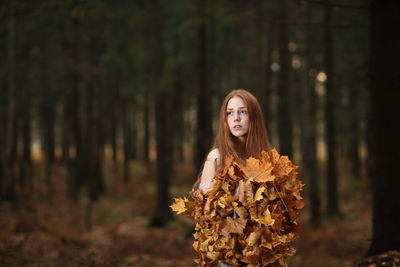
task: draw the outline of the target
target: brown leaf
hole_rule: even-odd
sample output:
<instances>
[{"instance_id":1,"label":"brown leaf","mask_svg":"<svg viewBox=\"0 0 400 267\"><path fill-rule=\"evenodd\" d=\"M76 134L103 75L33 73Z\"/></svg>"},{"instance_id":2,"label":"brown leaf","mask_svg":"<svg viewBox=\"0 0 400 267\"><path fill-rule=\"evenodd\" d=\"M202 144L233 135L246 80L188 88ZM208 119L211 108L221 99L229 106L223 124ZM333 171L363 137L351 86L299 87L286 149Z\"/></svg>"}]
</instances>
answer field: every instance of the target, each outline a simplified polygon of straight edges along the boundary
<instances>
[{"instance_id":1,"label":"brown leaf","mask_svg":"<svg viewBox=\"0 0 400 267\"><path fill-rule=\"evenodd\" d=\"M240 218L236 219L232 219L231 217L227 217L225 226L221 229L221 234L224 236L226 236L232 233L239 234L243 234L243 231L246 226L247 220L247 219Z\"/></svg>"}]
</instances>

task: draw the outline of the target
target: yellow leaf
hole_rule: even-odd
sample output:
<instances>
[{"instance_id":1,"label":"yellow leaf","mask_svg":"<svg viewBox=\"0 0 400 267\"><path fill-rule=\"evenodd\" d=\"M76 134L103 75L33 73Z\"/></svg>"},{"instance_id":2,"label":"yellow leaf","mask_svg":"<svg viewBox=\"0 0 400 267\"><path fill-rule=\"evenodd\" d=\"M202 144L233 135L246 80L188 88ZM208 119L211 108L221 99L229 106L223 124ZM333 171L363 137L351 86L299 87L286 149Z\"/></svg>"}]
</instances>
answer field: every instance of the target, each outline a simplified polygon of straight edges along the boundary
<instances>
[{"instance_id":1,"label":"yellow leaf","mask_svg":"<svg viewBox=\"0 0 400 267\"><path fill-rule=\"evenodd\" d=\"M170 205L171 209L178 214L182 214L183 213L187 210L186 207L185 202L188 202L188 200L187 198L181 199L183 198L174 198L175 202L174 204Z\"/></svg>"},{"instance_id":2,"label":"yellow leaf","mask_svg":"<svg viewBox=\"0 0 400 267\"><path fill-rule=\"evenodd\" d=\"M267 208L264 213L264 217L265 225L273 225L275 221L276 220L272 219L269 209Z\"/></svg>"},{"instance_id":3,"label":"yellow leaf","mask_svg":"<svg viewBox=\"0 0 400 267\"><path fill-rule=\"evenodd\" d=\"M247 237L246 241L248 245L248 246L252 246L256 244L260 237L262 232L261 233L261 228L260 228L255 231L250 233L251 234Z\"/></svg>"},{"instance_id":4,"label":"yellow leaf","mask_svg":"<svg viewBox=\"0 0 400 267\"><path fill-rule=\"evenodd\" d=\"M256 192L254 199L254 201L258 201L262 199L263 199L262 193L264 192L266 188L265 189L265 185L264 187L263 185L259 187Z\"/></svg>"},{"instance_id":5,"label":"yellow leaf","mask_svg":"<svg viewBox=\"0 0 400 267\"><path fill-rule=\"evenodd\" d=\"M236 202L234 202L232 203L235 213L239 215L239 217L244 218L244 219L248 217L248 212L245 207L242 206L238 206L240 205Z\"/></svg>"},{"instance_id":6,"label":"yellow leaf","mask_svg":"<svg viewBox=\"0 0 400 267\"><path fill-rule=\"evenodd\" d=\"M272 226L276 220L272 219L269 209L267 208L264 213L263 216L264 217L259 218L255 218L255 222L256 221L267 226Z\"/></svg>"}]
</instances>

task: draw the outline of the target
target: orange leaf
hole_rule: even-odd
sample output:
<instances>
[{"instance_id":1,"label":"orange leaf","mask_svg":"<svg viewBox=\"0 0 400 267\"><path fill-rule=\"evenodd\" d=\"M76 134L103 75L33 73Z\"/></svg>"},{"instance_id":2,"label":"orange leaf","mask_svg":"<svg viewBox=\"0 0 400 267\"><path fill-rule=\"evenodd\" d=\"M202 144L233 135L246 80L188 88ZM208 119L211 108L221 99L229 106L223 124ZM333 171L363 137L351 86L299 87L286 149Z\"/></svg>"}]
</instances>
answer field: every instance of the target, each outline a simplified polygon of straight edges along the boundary
<instances>
[{"instance_id":1,"label":"orange leaf","mask_svg":"<svg viewBox=\"0 0 400 267\"><path fill-rule=\"evenodd\" d=\"M273 181L276 177L270 173L274 168L271 162L269 161L264 161L262 162L252 157L250 157L246 162L246 167L245 165L244 170L247 176L251 178L258 183L267 182Z\"/></svg>"},{"instance_id":2,"label":"orange leaf","mask_svg":"<svg viewBox=\"0 0 400 267\"><path fill-rule=\"evenodd\" d=\"M178 214L182 214L183 213L187 210L186 207L185 202L188 202L188 200L187 198L181 199L183 198L174 198L175 202L174 204L170 205L171 209Z\"/></svg>"}]
</instances>

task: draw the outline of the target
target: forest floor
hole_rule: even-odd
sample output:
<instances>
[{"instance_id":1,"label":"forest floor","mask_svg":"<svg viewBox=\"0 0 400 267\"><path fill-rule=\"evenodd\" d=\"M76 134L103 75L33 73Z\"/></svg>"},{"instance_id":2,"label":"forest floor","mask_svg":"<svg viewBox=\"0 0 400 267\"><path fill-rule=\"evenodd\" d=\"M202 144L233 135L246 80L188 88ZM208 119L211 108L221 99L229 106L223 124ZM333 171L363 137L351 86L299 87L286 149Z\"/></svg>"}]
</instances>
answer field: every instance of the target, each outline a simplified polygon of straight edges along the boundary
<instances>
[{"instance_id":1,"label":"forest floor","mask_svg":"<svg viewBox=\"0 0 400 267\"><path fill-rule=\"evenodd\" d=\"M162 267L196 266L192 261L196 256L191 246L193 241L191 235L192 223L180 215L163 228L148 227L149 220L154 213L155 205L155 182L149 168L139 162L133 162L131 166L132 177L130 183L124 183L118 170L123 168L106 168L107 194L93 205L90 231L85 220L86 211L89 206L86 198L82 197L79 203L71 203L66 196L66 175L63 167L54 167L51 199L40 186L41 173L36 171L35 194L31 194L19 203L18 208L8 203L0 203L0 266L115 266ZM368 182L343 175L339 180L340 208L342 213L340 217L330 218L324 217L320 226L316 229L308 223L310 205L306 197L306 206L300 220L301 228L300 235L295 245L297 253L287 260L290 267L342 267L353 266L364 256L371 241L371 196ZM187 163L176 167L171 183L171 196L185 196L193 179L193 170ZM37 164L36 168L40 171L41 165ZM303 194L307 197L307 189Z\"/></svg>"}]
</instances>

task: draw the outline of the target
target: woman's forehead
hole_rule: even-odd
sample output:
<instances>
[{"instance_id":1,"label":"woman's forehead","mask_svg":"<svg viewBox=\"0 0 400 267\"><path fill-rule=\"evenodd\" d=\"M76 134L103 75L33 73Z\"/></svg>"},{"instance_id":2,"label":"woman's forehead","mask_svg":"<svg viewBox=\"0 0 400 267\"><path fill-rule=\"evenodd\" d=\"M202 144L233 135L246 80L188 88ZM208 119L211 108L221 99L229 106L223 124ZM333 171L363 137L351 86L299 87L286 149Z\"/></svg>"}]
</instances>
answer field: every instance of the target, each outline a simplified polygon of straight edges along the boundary
<instances>
[{"instance_id":1,"label":"woman's forehead","mask_svg":"<svg viewBox=\"0 0 400 267\"><path fill-rule=\"evenodd\" d=\"M246 105L241 97L235 96L230 99L227 104L227 109L233 109L246 108Z\"/></svg>"}]
</instances>

